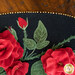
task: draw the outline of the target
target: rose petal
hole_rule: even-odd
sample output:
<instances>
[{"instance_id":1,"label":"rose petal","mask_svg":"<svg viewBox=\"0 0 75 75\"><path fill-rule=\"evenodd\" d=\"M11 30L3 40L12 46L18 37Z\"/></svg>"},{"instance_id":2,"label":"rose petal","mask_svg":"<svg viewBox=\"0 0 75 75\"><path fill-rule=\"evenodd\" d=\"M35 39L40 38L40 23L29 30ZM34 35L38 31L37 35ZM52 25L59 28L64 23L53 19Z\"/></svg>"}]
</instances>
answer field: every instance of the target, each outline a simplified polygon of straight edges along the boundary
<instances>
[{"instance_id":1,"label":"rose petal","mask_svg":"<svg viewBox=\"0 0 75 75\"><path fill-rule=\"evenodd\" d=\"M41 57L41 60L43 64L43 65L44 70L46 66L46 59L50 57L52 52L54 51L52 49L48 49L50 50L47 50L45 54Z\"/></svg>"},{"instance_id":2,"label":"rose petal","mask_svg":"<svg viewBox=\"0 0 75 75\"><path fill-rule=\"evenodd\" d=\"M2 33L0 33L0 37L2 37L2 39L10 40L13 45L14 43L15 45L16 41L14 37L9 31L10 30L6 30Z\"/></svg>"},{"instance_id":3,"label":"rose petal","mask_svg":"<svg viewBox=\"0 0 75 75\"><path fill-rule=\"evenodd\" d=\"M2 68L6 69L10 66L11 66L14 60L14 59L11 55L9 58L4 60L0 61L0 67L4 67Z\"/></svg>"},{"instance_id":4,"label":"rose petal","mask_svg":"<svg viewBox=\"0 0 75 75\"><path fill-rule=\"evenodd\" d=\"M21 58L22 56L23 58L23 54L24 50L23 49L18 42L15 44L15 47L12 53L12 54L15 59L16 60Z\"/></svg>"},{"instance_id":5,"label":"rose petal","mask_svg":"<svg viewBox=\"0 0 75 75\"><path fill-rule=\"evenodd\" d=\"M24 73L18 70L13 74L16 75L26 75Z\"/></svg>"},{"instance_id":6,"label":"rose petal","mask_svg":"<svg viewBox=\"0 0 75 75\"><path fill-rule=\"evenodd\" d=\"M23 66L25 70L24 71L25 75L28 71L29 65L29 63L23 62Z\"/></svg>"},{"instance_id":7,"label":"rose petal","mask_svg":"<svg viewBox=\"0 0 75 75\"><path fill-rule=\"evenodd\" d=\"M13 50L13 46L11 42L8 40L0 39L1 44L3 44L5 46L3 50L2 51L4 52L0 53L1 54L3 55L0 55L0 61L8 58L8 56L9 58ZM4 51L4 49L5 49L5 50Z\"/></svg>"},{"instance_id":8,"label":"rose petal","mask_svg":"<svg viewBox=\"0 0 75 75\"><path fill-rule=\"evenodd\" d=\"M74 53L72 49L73 48L67 47L65 49L68 53L69 57L72 58L74 57Z\"/></svg>"},{"instance_id":9,"label":"rose petal","mask_svg":"<svg viewBox=\"0 0 75 75\"><path fill-rule=\"evenodd\" d=\"M11 75L11 69L7 69L5 70L7 75Z\"/></svg>"},{"instance_id":10,"label":"rose petal","mask_svg":"<svg viewBox=\"0 0 75 75\"><path fill-rule=\"evenodd\" d=\"M65 48L59 48L61 49L56 49L56 50L51 53L53 54L51 54L53 58L57 60L57 63L61 62L62 63L65 65L65 64L69 62L69 58L68 53L63 49Z\"/></svg>"},{"instance_id":11,"label":"rose petal","mask_svg":"<svg viewBox=\"0 0 75 75\"><path fill-rule=\"evenodd\" d=\"M56 66L56 61L52 58L48 58L46 61L47 65L45 71L47 74L55 74L57 65Z\"/></svg>"}]
</instances>

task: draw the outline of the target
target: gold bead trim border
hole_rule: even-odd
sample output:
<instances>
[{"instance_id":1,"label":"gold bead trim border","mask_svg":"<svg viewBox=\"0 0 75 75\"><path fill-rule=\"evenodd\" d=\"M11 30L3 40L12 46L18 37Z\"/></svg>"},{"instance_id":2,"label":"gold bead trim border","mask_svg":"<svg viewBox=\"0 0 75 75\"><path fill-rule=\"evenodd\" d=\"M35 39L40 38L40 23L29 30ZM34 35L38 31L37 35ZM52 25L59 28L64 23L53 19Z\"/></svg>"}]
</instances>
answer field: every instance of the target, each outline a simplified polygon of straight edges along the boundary
<instances>
[{"instance_id":1,"label":"gold bead trim border","mask_svg":"<svg viewBox=\"0 0 75 75\"><path fill-rule=\"evenodd\" d=\"M51 14L62 15L67 16L73 18L75 18L75 16L69 15L70 14L66 14L54 12L41 11L24 11L22 12L13 12L5 13L1 13L0 15L3 15L14 14L27 13L46 13Z\"/></svg>"}]
</instances>

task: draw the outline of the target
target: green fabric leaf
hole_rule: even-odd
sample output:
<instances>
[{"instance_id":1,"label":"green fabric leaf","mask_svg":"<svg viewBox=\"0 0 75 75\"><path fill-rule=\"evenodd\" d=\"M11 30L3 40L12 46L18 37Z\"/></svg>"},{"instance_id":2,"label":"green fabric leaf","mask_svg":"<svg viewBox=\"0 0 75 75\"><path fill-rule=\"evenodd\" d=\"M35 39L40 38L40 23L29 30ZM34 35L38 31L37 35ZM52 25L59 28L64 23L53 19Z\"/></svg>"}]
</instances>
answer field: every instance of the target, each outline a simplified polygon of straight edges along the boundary
<instances>
[{"instance_id":1,"label":"green fabric leaf","mask_svg":"<svg viewBox=\"0 0 75 75\"><path fill-rule=\"evenodd\" d=\"M6 72L4 72L0 74L1 75L7 75Z\"/></svg>"},{"instance_id":2,"label":"green fabric leaf","mask_svg":"<svg viewBox=\"0 0 75 75\"><path fill-rule=\"evenodd\" d=\"M44 41L40 43L37 43L37 49L41 49L47 46L50 42L48 41Z\"/></svg>"},{"instance_id":3,"label":"green fabric leaf","mask_svg":"<svg viewBox=\"0 0 75 75\"><path fill-rule=\"evenodd\" d=\"M12 33L10 34L14 35L15 39L18 40L17 34L15 30L11 27L11 29L8 28L8 30Z\"/></svg>"},{"instance_id":4,"label":"green fabric leaf","mask_svg":"<svg viewBox=\"0 0 75 75\"><path fill-rule=\"evenodd\" d=\"M4 70L1 66L0 69L0 73L4 71Z\"/></svg>"},{"instance_id":5,"label":"green fabric leaf","mask_svg":"<svg viewBox=\"0 0 75 75\"><path fill-rule=\"evenodd\" d=\"M38 61L34 63L31 68L31 75L46 75L43 68L41 61Z\"/></svg>"},{"instance_id":6,"label":"green fabric leaf","mask_svg":"<svg viewBox=\"0 0 75 75\"><path fill-rule=\"evenodd\" d=\"M36 43L33 39L29 39L28 38L24 39L27 49L32 50L36 48Z\"/></svg>"},{"instance_id":7,"label":"green fabric leaf","mask_svg":"<svg viewBox=\"0 0 75 75\"><path fill-rule=\"evenodd\" d=\"M72 51L75 53L75 50Z\"/></svg>"},{"instance_id":8,"label":"green fabric leaf","mask_svg":"<svg viewBox=\"0 0 75 75\"><path fill-rule=\"evenodd\" d=\"M1 67L0 68L0 75L6 75L6 74L5 70Z\"/></svg>"},{"instance_id":9,"label":"green fabric leaf","mask_svg":"<svg viewBox=\"0 0 75 75\"><path fill-rule=\"evenodd\" d=\"M34 40L37 42L41 42L46 40L48 35L47 32L46 28L42 22L40 21L39 20L38 26L35 31L34 34Z\"/></svg>"}]
</instances>

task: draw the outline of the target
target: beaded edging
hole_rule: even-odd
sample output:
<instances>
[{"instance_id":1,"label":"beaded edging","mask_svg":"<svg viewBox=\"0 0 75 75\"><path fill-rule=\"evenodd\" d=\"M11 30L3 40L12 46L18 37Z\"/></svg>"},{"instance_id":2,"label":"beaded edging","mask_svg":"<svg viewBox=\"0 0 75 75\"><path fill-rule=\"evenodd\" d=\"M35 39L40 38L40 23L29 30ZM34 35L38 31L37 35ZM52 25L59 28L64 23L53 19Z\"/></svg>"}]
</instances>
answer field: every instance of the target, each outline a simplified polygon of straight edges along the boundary
<instances>
[{"instance_id":1,"label":"beaded edging","mask_svg":"<svg viewBox=\"0 0 75 75\"><path fill-rule=\"evenodd\" d=\"M74 16L67 14L54 12L41 11L23 11L21 12L13 12L5 13L1 13L0 15L3 15L14 14L27 13L46 13L51 14L62 15L67 16L73 18L75 18L75 16Z\"/></svg>"}]
</instances>

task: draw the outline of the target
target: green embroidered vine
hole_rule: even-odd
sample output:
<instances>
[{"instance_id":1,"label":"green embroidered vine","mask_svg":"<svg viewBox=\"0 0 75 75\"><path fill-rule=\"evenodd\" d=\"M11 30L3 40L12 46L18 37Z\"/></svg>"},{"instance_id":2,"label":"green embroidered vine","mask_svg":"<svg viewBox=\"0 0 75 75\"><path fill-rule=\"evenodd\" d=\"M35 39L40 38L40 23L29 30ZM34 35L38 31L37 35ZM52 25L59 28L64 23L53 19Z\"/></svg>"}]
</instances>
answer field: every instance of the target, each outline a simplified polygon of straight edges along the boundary
<instances>
[{"instance_id":1,"label":"green embroidered vine","mask_svg":"<svg viewBox=\"0 0 75 75\"><path fill-rule=\"evenodd\" d=\"M57 45L53 45L52 49L54 50L61 47L62 46L66 43L71 41L71 40L75 39L75 36L70 36L70 37L66 39L61 42L60 41Z\"/></svg>"}]
</instances>

